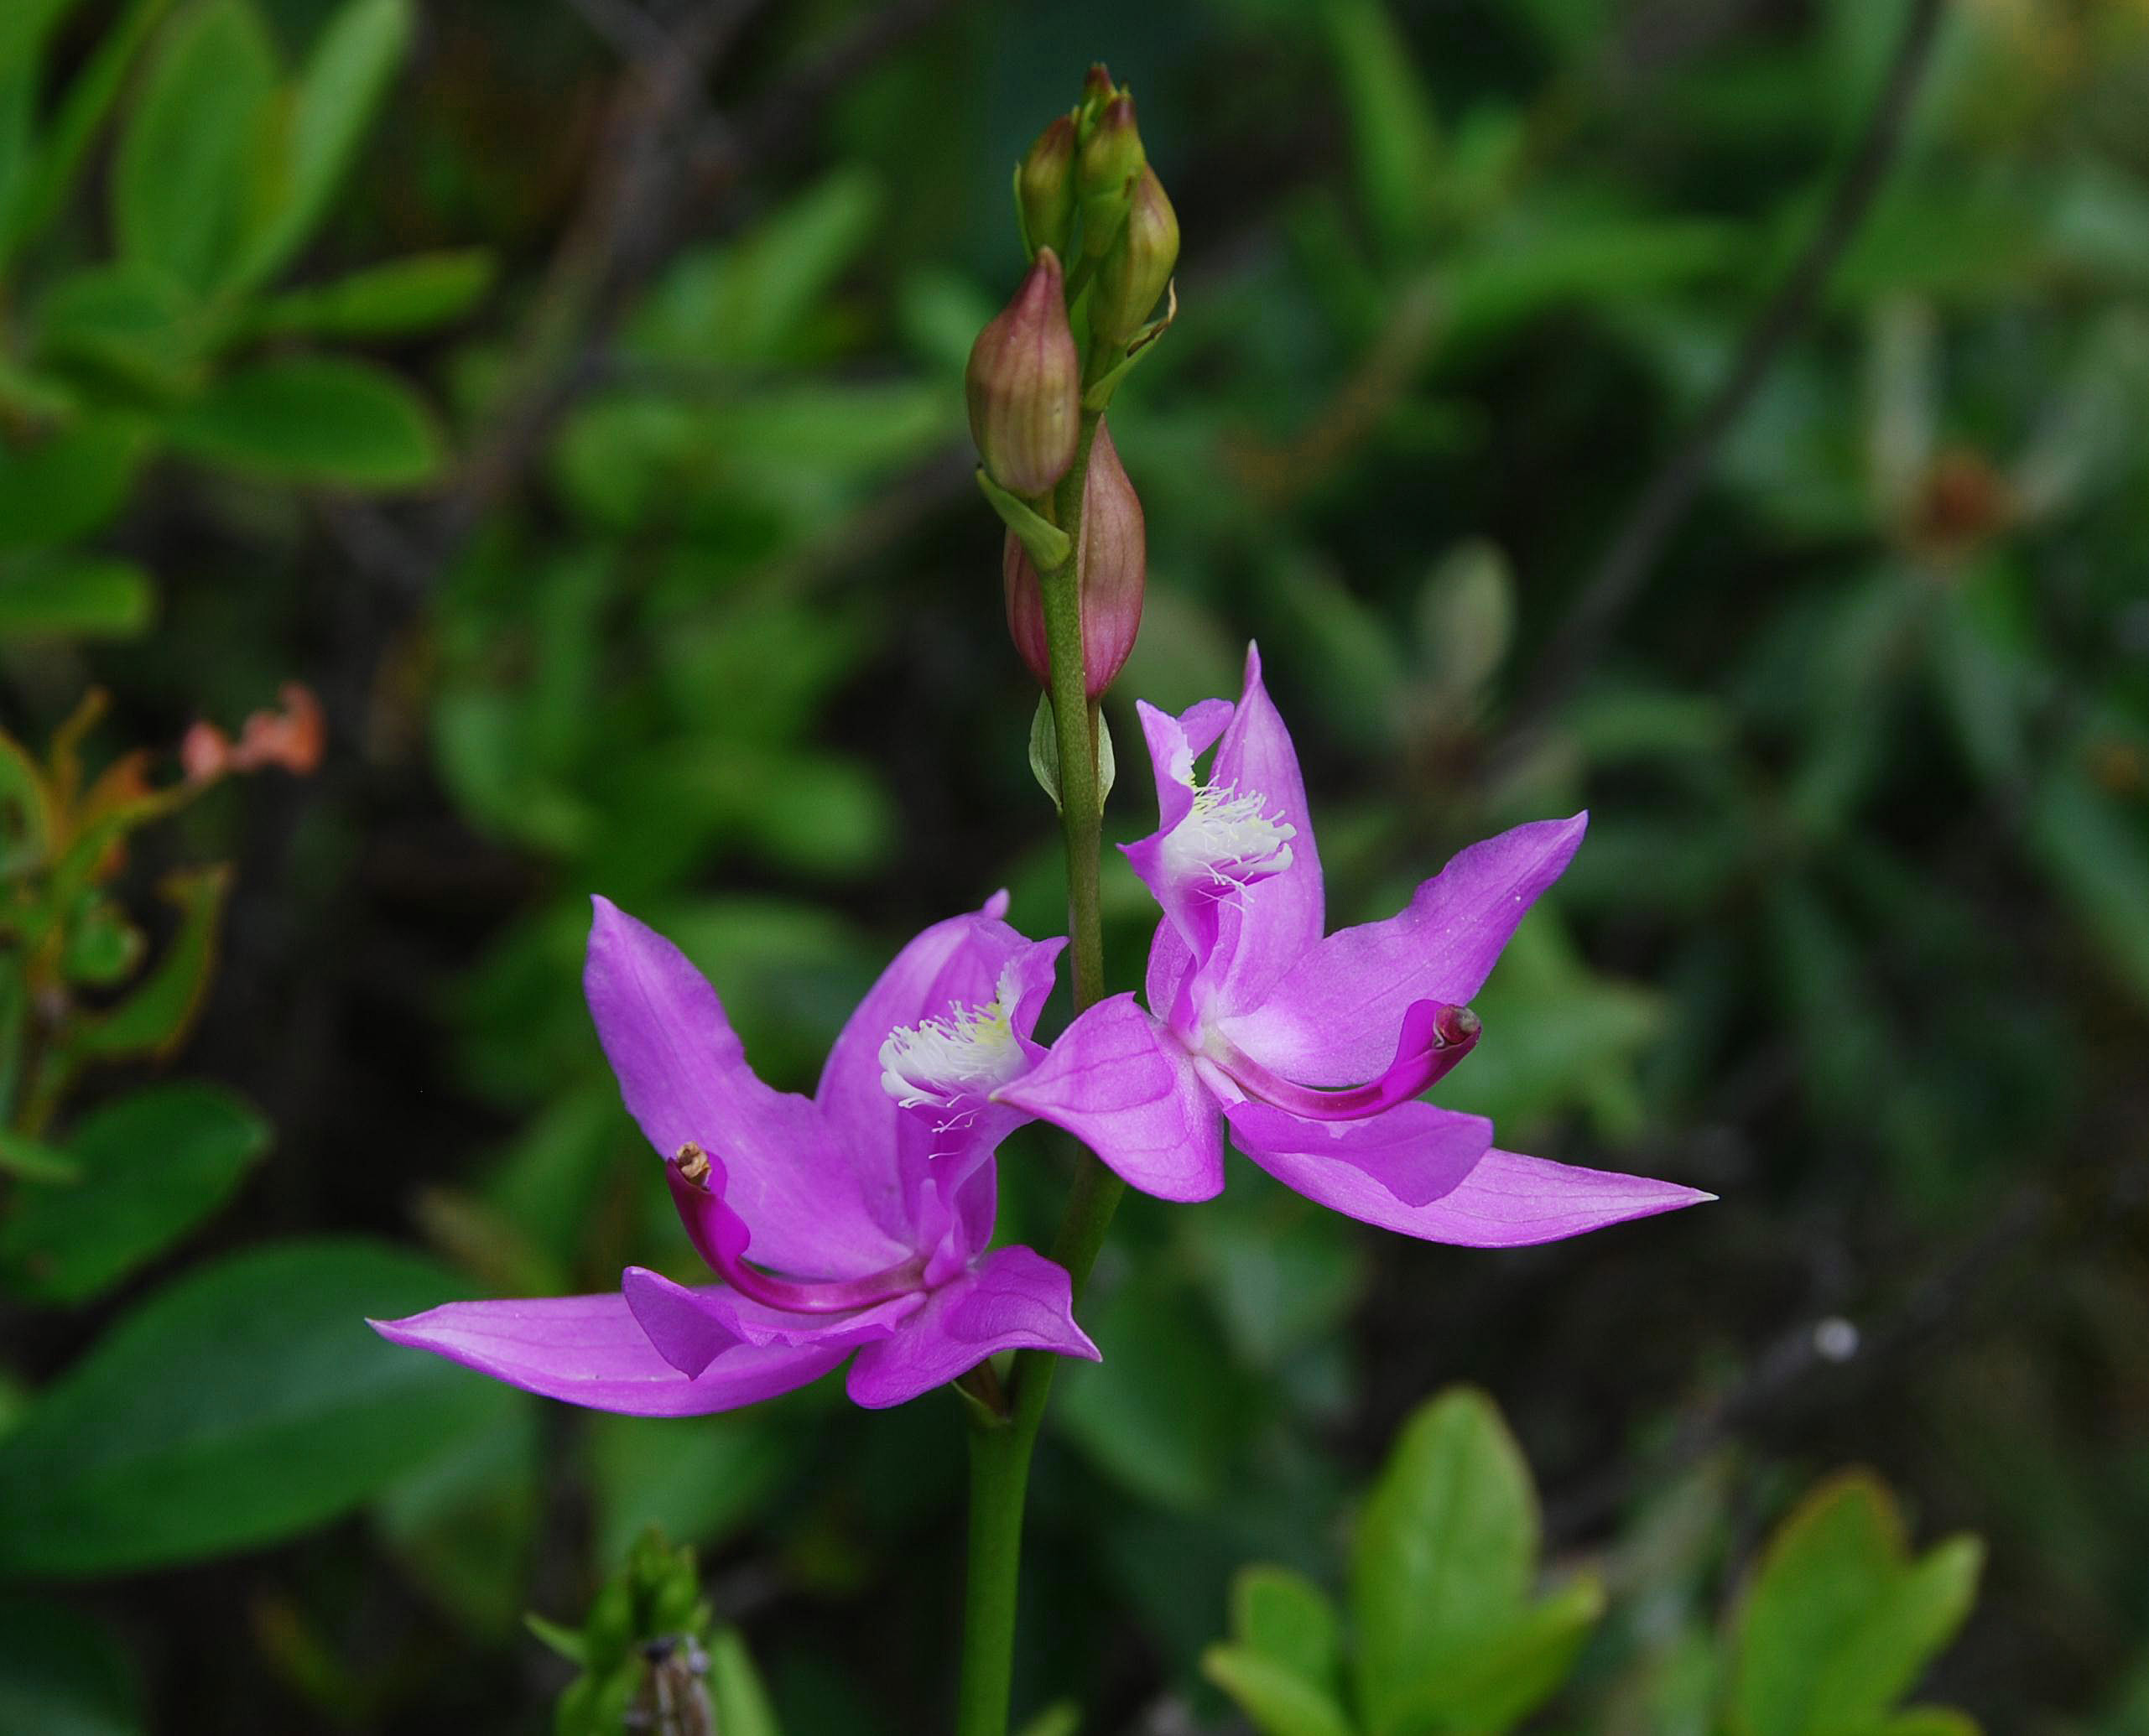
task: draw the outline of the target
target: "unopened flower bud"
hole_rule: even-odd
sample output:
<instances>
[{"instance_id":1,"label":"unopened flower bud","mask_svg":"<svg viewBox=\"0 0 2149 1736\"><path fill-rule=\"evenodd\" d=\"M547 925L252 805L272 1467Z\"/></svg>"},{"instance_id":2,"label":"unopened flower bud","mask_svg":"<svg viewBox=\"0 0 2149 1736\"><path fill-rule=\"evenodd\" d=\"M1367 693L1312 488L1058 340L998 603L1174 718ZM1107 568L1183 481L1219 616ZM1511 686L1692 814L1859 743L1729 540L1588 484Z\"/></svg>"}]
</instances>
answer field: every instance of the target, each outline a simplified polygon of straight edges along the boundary
<instances>
[{"instance_id":1,"label":"unopened flower bud","mask_svg":"<svg viewBox=\"0 0 2149 1736\"><path fill-rule=\"evenodd\" d=\"M1085 76L1079 112L1085 132L1116 92L1111 74L1103 62L1091 64Z\"/></svg>"},{"instance_id":2,"label":"unopened flower bud","mask_svg":"<svg viewBox=\"0 0 2149 1736\"><path fill-rule=\"evenodd\" d=\"M1034 264L1008 306L984 329L975 343L966 369L966 396L971 432L988 475L1003 489L1029 498L1045 494L1064 476L1074 460L1080 413L1080 361L1064 304L1059 258L1049 247L1040 249Z\"/></svg>"},{"instance_id":3,"label":"unopened flower bud","mask_svg":"<svg viewBox=\"0 0 2149 1736\"><path fill-rule=\"evenodd\" d=\"M1079 178L1085 253L1101 257L1116 237L1126 216L1127 202L1147 163L1131 96L1121 91L1105 105L1080 151Z\"/></svg>"},{"instance_id":4,"label":"unopened flower bud","mask_svg":"<svg viewBox=\"0 0 2149 1736\"><path fill-rule=\"evenodd\" d=\"M1033 253L1047 247L1064 255L1072 229L1076 200L1074 164L1078 141L1072 117L1062 114L1047 127L1017 168L1015 187L1025 238Z\"/></svg>"},{"instance_id":5,"label":"unopened flower bud","mask_svg":"<svg viewBox=\"0 0 2149 1736\"><path fill-rule=\"evenodd\" d=\"M1120 461L1105 424L1097 426L1085 478L1077 559L1085 685L1089 698L1098 699L1110 687L1131 653L1138 632L1146 581L1146 532L1141 503ZM1009 631L1018 652L1041 684L1050 686L1049 657L1040 577L1018 539L1010 531L1003 546L1003 580Z\"/></svg>"},{"instance_id":6,"label":"unopened flower bud","mask_svg":"<svg viewBox=\"0 0 2149 1736\"><path fill-rule=\"evenodd\" d=\"M1091 330L1100 342L1112 347L1124 346L1147 319L1170 279L1179 253L1179 231L1176 215L1153 169L1145 166L1132 200L1121 236L1097 267L1089 304Z\"/></svg>"}]
</instances>

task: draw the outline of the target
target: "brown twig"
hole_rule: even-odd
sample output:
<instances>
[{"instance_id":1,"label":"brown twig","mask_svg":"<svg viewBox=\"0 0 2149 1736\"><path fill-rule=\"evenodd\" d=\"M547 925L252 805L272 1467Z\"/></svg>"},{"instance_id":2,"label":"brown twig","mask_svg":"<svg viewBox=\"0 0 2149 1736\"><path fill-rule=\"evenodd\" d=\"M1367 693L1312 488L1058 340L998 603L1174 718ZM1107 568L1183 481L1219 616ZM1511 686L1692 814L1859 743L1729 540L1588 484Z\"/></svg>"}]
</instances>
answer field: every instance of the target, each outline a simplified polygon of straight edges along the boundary
<instances>
[{"instance_id":1,"label":"brown twig","mask_svg":"<svg viewBox=\"0 0 2149 1736\"><path fill-rule=\"evenodd\" d=\"M1852 157L1838 180L1818 226L1788 273L1746 333L1727 374L1688 433L1644 490L1541 658L1512 716L1506 733L1511 746L1525 741L1593 661L1613 626L1636 600L1669 539L1706 481L1720 444L1749 406L1789 340L1806 322L1828 278L1855 236L1897 154L1949 0L1912 0L1891 63Z\"/></svg>"}]
</instances>

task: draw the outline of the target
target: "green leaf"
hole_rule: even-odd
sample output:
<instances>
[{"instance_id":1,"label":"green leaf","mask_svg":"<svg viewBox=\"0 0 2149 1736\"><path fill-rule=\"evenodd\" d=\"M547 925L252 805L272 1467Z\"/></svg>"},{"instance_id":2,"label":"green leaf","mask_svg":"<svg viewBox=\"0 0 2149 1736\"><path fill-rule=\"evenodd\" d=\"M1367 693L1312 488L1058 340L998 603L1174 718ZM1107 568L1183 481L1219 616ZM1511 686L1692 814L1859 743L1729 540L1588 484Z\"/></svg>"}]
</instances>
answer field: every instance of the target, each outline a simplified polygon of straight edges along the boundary
<instances>
[{"instance_id":1,"label":"green leaf","mask_svg":"<svg viewBox=\"0 0 2149 1736\"><path fill-rule=\"evenodd\" d=\"M133 419L117 417L88 417L24 446L0 442L0 551L18 551L64 543L89 535L105 525L125 502L146 448L144 432Z\"/></svg>"},{"instance_id":2,"label":"green leaf","mask_svg":"<svg viewBox=\"0 0 2149 1736\"><path fill-rule=\"evenodd\" d=\"M407 49L412 23L409 0L347 0L325 30L299 79L289 122L288 153L278 194L268 216L252 229L224 282L226 288L243 289L258 286L281 268L310 238L322 219Z\"/></svg>"},{"instance_id":3,"label":"green leaf","mask_svg":"<svg viewBox=\"0 0 2149 1736\"><path fill-rule=\"evenodd\" d=\"M717 1633L710 1642L708 1683L715 1717L715 1728L726 1736L781 1736L780 1727L766 1691L738 1630L728 1628Z\"/></svg>"},{"instance_id":4,"label":"green leaf","mask_svg":"<svg viewBox=\"0 0 2149 1736\"><path fill-rule=\"evenodd\" d=\"M178 1240L228 1199L247 1170L268 1151L272 1130L258 1113L237 1096L212 1085L182 1083L153 1086L96 1110L70 1133L65 1154L80 1168L81 1180L68 1187L22 1189L0 1228L0 1268L13 1287L35 1302L75 1305L97 1295Z\"/></svg>"},{"instance_id":5,"label":"green leaf","mask_svg":"<svg viewBox=\"0 0 2149 1736\"><path fill-rule=\"evenodd\" d=\"M170 1056L188 1032L206 993L215 961L216 938L232 874L226 866L183 871L169 876L159 890L181 911L180 927L142 981L107 1011L83 1025L72 1039L69 1052L75 1058L106 1059L137 1055Z\"/></svg>"},{"instance_id":6,"label":"green leaf","mask_svg":"<svg viewBox=\"0 0 2149 1736\"><path fill-rule=\"evenodd\" d=\"M58 1603L24 1597L0 1597L0 1730L44 1736L138 1736L147 1728L135 1668L119 1641L106 1627Z\"/></svg>"},{"instance_id":7,"label":"green leaf","mask_svg":"<svg viewBox=\"0 0 2149 1736\"><path fill-rule=\"evenodd\" d=\"M124 261L75 272L57 283L36 309L36 355L43 366L91 375L154 403L169 403L200 389L207 325L202 309L185 286L163 268L151 262Z\"/></svg>"},{"instance_id":8,"label":"green leaf","mask_svg":"<svg viewBox=\"0 0 2149 1736\"><path fill-rule=\"evenodd\" d=\"M1407 1731L1455 1731L1481 1736L1510 1729L1559 1689L1604 1610L1603 1588L1595 1579L1583 1577L1553 1593L1480 1645L1448 1661L1397 1714L1396 1728Z\"/></svg>"},{"instance_id":9,"label":"green leaf","mask_svg":"<svg viewBox=\"0 0 2149 1736\"><path fill-rule=\"evenodd\" d=\"M638 353L703 367L765 368L806 356L811 318L838 277L870 241L882 205L877 179L870 170L852 165L836 170L726 247L689 250L662 278L634 317L627 342Z\"/></svg>"},{"instance_id":10,"label":"green leaf","mask_svg":"<svg viewBox=\"0 0 2149 1736\"><path fill-rule=\"evenodd\" d=\"M285 293L260 304L248 316L248 330L258 335L304 334L346 337L367 337L428 330L460 318L480 300L493 283L496 261L489 252L474 248L423 253L362 270L325 283Z\"/></svg>"},{"instance_id":11,"label":"green leaf","mask_svg":"<svg viewBox=\"0 0 2149 1736\"><path fill-rule=\"evenodd\" d=\"M82 1172L75 1158L62 1150L12 1130L0 1129L0 1172L7 1172L33 1182L70 1183L78 1181Z\"/></svg>"},{"instance_id":12,"label":"green leaf","mask_svg":"<svg viewBox=\"0 0 2149 1736\"><path fill-rule=\"evenodd\" d=\"M1887 1489L1866 1473L1850 1473L1826 1483L1808 1495L1774 1533L1738 1618L1729 1714L1734 1736L1831 1736L1886 1724L1891 1701L1911 1685L1969 1613L1982 1558L1981 1546L1969 1538L1952 1539L1912 1563L1902 1520Z\"/></svg>"},{"instance_id":13,"label":"green leaf","mask_svg":"<svg viewBox=\"0 0 2149 1736\"><path fill-rule=\"evenodd\" d=\"M296 356L264 361L225 378L165 424L171 444L191 456L269 481L383 490L417 486L435 475L443 456L440 436L428 409L394 374L350 359Z\"/></svg>"},{"instance_id":14,"label":"green leaf","mask_svg":"<svg viewBox=\"0 0 2149 1736\"><path fill-rule=\"evenodd\" d=\"M39 638L122 638L137 636L147 629L154 618L155 599L150 575L131 563L119 559L62 559L39 563L13 574L0 574L0 641Z\"/></svg>"},{"instance_id":15,"label":"green leaf","mask_svg":"<svg viewBox=\"0 0 2149 1736\"><path fill-rule=\"evenodd\" d=\"M1352 1723L1334 1698L1276 1659L1242 1647L1212 1646L1202 1655L1203 1674L1231 1696L1263 1736L1356 1736Z\"/></svg>"},{"instance_id":16,"label":"green leaf","mask_svg":"<svg viewBox=\"0 0 2149 1736\"><path fill-rule=\"evenodd\" d=\"M17 67L38 55L49 33L79 0L12 0L0 10L0 74Z\"/></svg>"},{"instance_id":17,"label":"green leaf","mask_svg":"<svg viewBox=\"0 0 2149 1736\"><path fill-rule=\"evenodd\" d=\"M460 1283L443 1269L400 1250L359 1240L329 1240L264 1246L195 1271L128 1316L34 1404L23 1424L0 1444L0 1570L55 1576L113 1573L211 1556L293 1536L351 1509L518 1401L508 1391L436 1359L386 1343L367 1329L365 1318L414 1312L462 1293Z\"/></svg>"},{"instance_id":18,"label":"green leaf","mask_svg":"<svg viewBox=\"0 0 2149 1736\"><path fill-rule=\"evenodd\" d=\"M1439 134L1435 117L1402 36L1381 0L1333 0L1323 11L1352 133L1361 195L1371 226L1385 252L1397 259L1413 254L1429 233L1434 209L1432 191L1439 169Z\"/></svg>"},{"instance_id":19,"label":"green leaf","mask_svg":"<svg viewBox=\"0 0 2149 1736\"><path fill-rule=\"evenodd\" d=\"M1405 1730L1405 1718L1430 1682L1493 1640L1520 1612L1535 1568L1540 1526L1536 1499L1527 1463L1491 1398L1473 1388L1452 1389L1420 1409L1405 1427L1359 1520L1351 1582L1358 1703L1373 1736Z\"/></svg>"},{"instance_id":20,"label":"green leaf","mask_svg":"<svg viewBox=\"0 0 2149 1736\"><path fill-rule=\"evenodd\" d=\"M1887 1713L1959 1629L1974 1605L1985 1551L1979 1540L1965 1536L1949 1539L1897 1576L1867 1612L1857 1636L1824 1661L1816 1697L1813 1728L1822 1732L1854 1726Z\"/></svg>"},{"instance_id":21,"label":"green leaf","mask_svg":"<svg viewBox=\"0 0 2149 1736\"><path fill-rule=\"evenodd\" d=\"M1059 784L1059 765L1056 725L1049 696L1041 693L1033 719L1028 743L1028 761L1035 779L1058 810L1062 805ZM1116 756L1108 721L1101 710L1097 714L1097 779L1099 807L1107 799L1116 779Z\"/></svg>"},{"instance_id":22,"label":"green leaf","mask_svg":"<svg viewBox=\"0 0 2149 1736\"><path fill-rule=\"evenodd\" d=\"M0 215L0 266L3 266L17 248L44 229L67 201L85 156L123 86L141 48L168 9L169 0L133 0L121 18L104 32L93 53L70 86L41 141L27 176Z\"/></svg>"},{"instance_id":23,"label":"green leaf","mask_svg":"<svg viewBox=\"0 0 2149 1736\"><path fill-rule=\"evenodd\" d=\"M1340 1697L1342 1645L1339 1615L1325 1592L1302 1575L1277 1566L1257 1566L1241 1570L1231 1587L1231 1628L1237 1647L1290 1671L1331 1702Z\"/></svg>"},{"instance_id":24,"label":"green leaf","mask_svg":"<svg viewBox=\"0 0 2149 1736\"><path fill-rule=\"evenodd\" d=\"M207 0L180 13L159 36L155 59L121 140L112 177L112 217L122 257L157 266L200 294L211 291L227 271L257 208L256 179L278 90L280 70L275 49L258 13L245 0Z\"/></svg>"}]
</instances>

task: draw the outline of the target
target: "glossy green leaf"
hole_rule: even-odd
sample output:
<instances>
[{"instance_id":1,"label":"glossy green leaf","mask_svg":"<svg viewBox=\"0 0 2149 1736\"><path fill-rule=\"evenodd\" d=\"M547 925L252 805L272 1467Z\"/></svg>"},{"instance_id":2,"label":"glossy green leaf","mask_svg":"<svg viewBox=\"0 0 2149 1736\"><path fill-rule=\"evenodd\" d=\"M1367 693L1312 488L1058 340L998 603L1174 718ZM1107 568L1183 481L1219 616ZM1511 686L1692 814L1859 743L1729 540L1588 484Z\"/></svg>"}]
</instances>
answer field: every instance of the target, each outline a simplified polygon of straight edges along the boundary
<instances>
[{"instance_id":1,"label":"glossy green leaf","mask_svg":"<svg viewBox=\"0 0 2149 1736\"><path fill-rule=\"evenodd\" d=\"M258 334L300 333L343 337L369 337L429 330L462 317L485 295L495 278L495 257L485 250L473 248L424 253L374 267L320 284L285 293L261 303L249 315L249 329Z\"/></svg>"},{"instance_id":2,"label":"glossy green leaf","mask_svg":"<svg viewBox=\"0 0 2149 1736\"><path fill-rule=\"evenodd\" d=\"M0 1224L0 1269L12 1288L34 1301L71 1305L90 1299L170 1245L220 1207L269 1147L272 1130L251 1106L222 1088L180 1082L149 1087L93 1111L69 1134L64 1150L80 1171L80 1179L67 1186L23 1189Z\"/></svg>"},{"instance_id":3,"label":"glossy green leaf","mask_svg":"<svg viewBox=\"0 0 2149 1736\"><path fill-rule=\"evenodd\" d=\"M128 638L143 632L154 619L155 595L150 575L131 563L115 559L62 558L37 562L14 572L0 571L0 639Z\"/></svg>"},{"instance_id":4,"label":"glossy green leaf","mask_svg":"<svg viewBox=\"0 0 2149 1736\"><path fill-rule=\"evenodd\" d=\"M159 268L198 293L212 290L229 269L263 196L258 183L281 75L276 52L263 20L249 0L206 0L178 13L158 39L149 72L122 134L111 181L113 221L122 257Z\"/></svg>"},{"instance_id":5,"label":"glossy green leaf","mask_svg":"<svg viewBox=\"0 0 2149 1736\"><path fill-rule=\"evenodd\" d=\"M148 1729L136 1670L119 1640L103 1625L58 1602L19 1596L0 1597L0 1729L25 1736L139 1736Z\"/></svg>"},{"instance_id":6,"label":"glossy green leaf","mask_svg":"<svg viewBox=\"0 0 2149 1736\"><path fill-rule=\"evenodd\" d=\"M294 356L258 363L223 379L165 424L164 434L174 447L195 458L268 481L391 490L420 484L436 474L443 458L440 438L429 409L397 376L380 368L343 358Z\"/></svg>"},{"instance_id":7,"label":"glossy green leaf","mask_svg":"<svg viewBox=\"0 0 2149 1736\"><path fill-rule=\"evenodd\" d=\"M289 262L318 227L407 49L412 23L410 0L347 0L329 23L300 74L290 102L285 160L273 200L250 231L224 282L226 288L247 288L261 284Z\"/></svg>"},{"instance_id":8,"label":"glossy green leaf","mask_svg":"<svg viewBox=\"0 0 2149 1736\"><path fill-rule=\"evenodd\" d=\"M1456 1389L1422 1406L1405 1426L1358 1520L1351 1579L1358 1705L1372 1736L1404 1732L1407 1717L1429 1681L1496 1638L1521 1609L1535 1570L1539 1523L1533 1486L1523 1456L1490 1398L1474 1389Z\"/></svg>"},{"instance_id":9,"label":"glossy green leaf","mask_svg":"<svg viewBox=\"0 0 2149 1736\"><path fill-rule=\"evenodd\" d=\"M1262 1736L1355 1736L1355 1728L1337 1701L1277 1659L1242 1646L1213 1646L1202 1655L1203 1673L1232 1697Z\"/></svg>"},{"instance_id":10,"label":"glossy green leaf","mask_svg":"<svg viewBox=\"0 0 2149 1736\"><path fill-rule=\"evenodd\" d=\"M22 1425L0 1444L0 1570L59 1577L123 1572L255 1546L309 1529L347 1510L519 1401L510 1391L440 1360L378 1339L364 1319L414 1312L461 1293L459 1281L430 1262L386 1245L354 1239L265 1245L195 1271L128 1315L36 1401Z\"/></svg>"}]
</instances>

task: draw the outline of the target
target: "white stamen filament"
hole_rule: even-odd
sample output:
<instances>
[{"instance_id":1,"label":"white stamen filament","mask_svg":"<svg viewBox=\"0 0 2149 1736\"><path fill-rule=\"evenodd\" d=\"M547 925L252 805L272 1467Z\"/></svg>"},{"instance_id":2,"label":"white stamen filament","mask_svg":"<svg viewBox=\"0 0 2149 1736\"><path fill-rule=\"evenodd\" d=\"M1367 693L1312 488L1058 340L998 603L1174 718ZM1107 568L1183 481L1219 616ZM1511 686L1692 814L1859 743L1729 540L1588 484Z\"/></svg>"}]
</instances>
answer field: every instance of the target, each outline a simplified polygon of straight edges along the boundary
<instances>
[{"instance_id":1,"label":"white stamen filament","mask_svg":"<svg viewBox=\"0 0 2149 1736\"><path fill-rule=\"evenodd\" d=\"M1028 1063L1014 1033L1007 1006L1009 998L1004 981L1001 997L982 1006L951 1005L949 1014L892 1032L879 1052L884 1087L903 1107L949 1106L965 1098L981 1098L1019 1075Z\"/></svg>"},{"instance_id":2,"label":"white stamen filament","mask_svg":"<svg viewBox=\"0 0 2149 1736\"><path fill-rule=\"evenodd\" d=\"M1295 827L1267 810L1267 798L1257 792L1242 792L1235 787L1196 786L1192 809L1163 842L1166 865L1178 876L1206 874L1218 884L1246 884L1288 870L1293 859L1289 841L1297 835Z\"/></svg>"}]
</instances>

